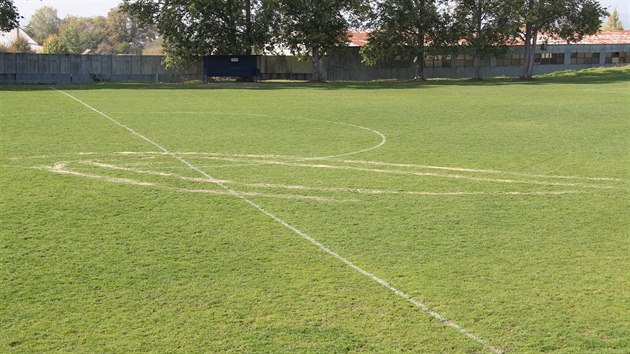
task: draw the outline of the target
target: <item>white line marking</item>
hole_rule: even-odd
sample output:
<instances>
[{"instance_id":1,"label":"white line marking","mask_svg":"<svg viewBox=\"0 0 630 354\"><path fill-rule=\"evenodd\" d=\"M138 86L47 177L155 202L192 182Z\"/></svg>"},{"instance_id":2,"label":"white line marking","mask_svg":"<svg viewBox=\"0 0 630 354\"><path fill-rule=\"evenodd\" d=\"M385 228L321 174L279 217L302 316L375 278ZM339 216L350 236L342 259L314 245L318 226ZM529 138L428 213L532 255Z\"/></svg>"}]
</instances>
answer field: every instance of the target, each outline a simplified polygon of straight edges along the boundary
<instances>
[{"instance_id":1,"label":"white line marking","mask_svg":"<svg viewBox=\"0 0 630 354\"><path fill-rule=\"evenodd\" d=\"M316 164L297 163L272 160L252 160L258 163L262 164L312 168L344 170L390 174L403 175L411 175L425 177L433 177L457 179L469 180L483 182L488 182L512 184L526 184L552 186L577 187L599 189L619 189L621 188L609 185L596 184L559 182L528 180L521 180L477 177L455 174L442 174L426 172L418 172L399 170L380 169L361 167L338 165ZM208 156L207 159L239 162L243 160L226 157L212 157Z\"/></svg>"},{"instance_id":2,"label":"white line marking","mask_svg":"<svg viewBox=\"0 0 630 354\"><path fill-rule=\"evenodd\" d=\"M560 175L531 174L518 172L496 170L453 167L413 164L384 162L364 160L333 160L330 162L337 162L354 164L377 165L395 167L403 167L423 169L431 169L462 172L494 174L499 174L548 179L568 179L596 181L629 182L622 178L601 177L566 176ZM334 157L306 157L286 155L268 154L230 154L199 152L177 152L178 155L223 157L244 158L268 158L273 159L302 161L328 159L332 159ZM77 153L69 153L65 154L15 157L10 157L9 160L24 160L29 159L52 158L60 156L85 155L96 155L99 153L89 152L81 152ZM123 155L132 155L144 157L155 157L166 154L155 152L132 152L114 152L114 154ZM252 163L248 163L219 166L214 165L211 167L227 167L252 166L261 164L259 161ZM356 152L351 152L342 155L353 154ZM368 149L375 149L376 146ZM230 160L233 161L242 161L240 160ZM376 131L373 132L380 134Z\"/></svg>"},{"instance_id":3,"label":"white line marking","mask_svg":"<svg viewBox=\"0 0 630 354\"><path fill-rule=\"evenodd\" d=\"M155 184L153 183L124 178L113 177L96 175L72 171L65 169L66 163L59 163L49 168L50 171L61 174L65 174L96 179L104 180L115 183L120 183L137 185L144 186L155 186Z\"/></svg>"},{"instance_id":4,"label":"white line marking","mask_svg":"<svg viewBox=\"0 0 630 354\"><path fill-rule=\"evenodd\" d=\"M367 148L361 150L319 157L315 157L297 158L300 160L320 160L340 157L354 155L370 151L382 147L387 141L386 136L382 133L373 129L349 123L331 121L319 119L315 119L289 116L276 116L274 117L290 120L299 120L341 125L361 129L378 135L382 139L377 145ZM271 116L264 114L242 113L220 112L209 112L179 111L177 112L168 112L171 114L195 114L218 115L232 115L241 116L246 115L248 116L269 118ZM269 155L266 157L277 157L280 155ZM141 112L144 114L149 114L146 112Z\"/></svg>"},{"instance_id":5,"label":"white line marking","mask_svg":"<svg viewBox=\"0 0 630 354\"><path fill-rule=\"evenodd\" d=\"M319 160L336 158L341 157L358 154L366 152L377 149L384 145L387 141L386 136L382 133L373 129L353 124L349 123L335 122L322 120L308 119L304 119L306 120L326 122L342 125L350 126L368 131L379 135L381 139L380 143L374 146L364 149L357 151L344 153L333 155L321 157L317 157L303 158L303 160Z\"/></svg>"},{"instance_id":6,"label":"white line marking","mask_svg":"<svg viewBox=\"0 0 630 354\"><path fill-rule=\"evenodd\" d=\"M377 165L397 167L406 167L443 170L465 172L472 172L494 174L502 174L529 177L559 179L575 179L582 180L605 181L615 181L624 182L625 180L616 178L600 177L561 176L557 175L530 174L515 172L495 170L461 168L424 165L393 163L371 161L351 160L344 160L340 162L348 163L361 164Z\"/></svg>"},{"instance_id":7,"label":"white line marking","mask_svg":"<svg viewBox=\"0 0 630 354\"><path fill-rule=\"evenodd\" d=\"M618 178L604 177L563 176L559 175L529 174L525 173L497 170L464 168L427 165L396 163L374 161L360 160L331 160L331 162L337 162L353 164L376 165L395 167L403 167L423 169L430 169L461 172L489 174L498 174L519 176L526 177L554 179L571 179L593 181L627 182L627 180ZM177 152L178 155L199 156L208 158L215 157L225 157L225 161L243 161L236 158L259 159L275 159L273 160L253 160L259 163L269 163L272 161L287 164L291 162L285 161L276 161L279 160L291 160L302 161L328 159L332 159L332 157L304 157L285 155L263 154L230 154L199 152ZM116 154L122 154L143 156L145 154L151 154L151 152L124 152ZM347 166L349 168L355 168L357 167ZM445 175L440 175L436 174L436 176L447 176ZM469 177L472 178L480 178L478 177ZM490 178L489 181L494 181ZM406 173L413 173L409 171Z\"/></svg>"},{"instance_id":8,"label":"white line marking","mask_svg":"<svg viewBox=\"0 0 630 354\"><path fill-rule=\"evenodd\" d=\"M537 191L530 192L508 191L489 192L485 191L469 192L463 192L459 191L451 192L404 191L396 191L376 189L356 188L316 187L312 186L279 184L267 183L247 183L228 180L210 180L206 178L187 177L176 174L157 171L144 170L120 166L93 161L79 161L77 162L107 169L127 171L140 174L144 174L175 178L186 181L196 182L215 183L232 184L258 188L273 189L305 190L309 191L330 192L341 192L374 195L387 194L398 195L437 196L465 196L488 195L560 195L581 193L578 191Z\"/></svg>"},{"instance_id":9,"label":"white line marking","mask_svg":"<svg viewBox=\"0 0 630 354\"><path fill-rule=\"evenodd\" d=\"M46 165L37 169L43 169L60 174L64 174L106 181L108 182L142 186L148 186L177 192L202 193L217 195L233 195L227 191L219 190L197 189L180 188L152 182L139 181L134 179L106 176L75 171L71 170L67 168L67 163L57 163L51 167ZM243 195L253 197L261 197L278 199L297 200L303 200L321 202L340 202L345 203L354 202L358 202L357 200L347 199L339 199L319 196L297 195L250 192L239 192ZM183 177L179 179L185 180L209 182L216 185L218 181L196 178L189 178ZM170 174L158 172L151 174L162 176L166 176ZM119 168L122 170L133 171L129 169Z\"/></svg>"},{"instance_id":10,"label":"white line marking","mask_svg":"<svg viewBox=\"0 0 630 354\"><path fill-rule=\"evenodd\" d=\"M431 169L462 172L512 175L517 176L538 178L555 179L568 179L596 181L629 182L622 178L601 177L566 176L560 175L531 174L518 172L496 170L453 167L413 164L397 163L363 160L333 160L330 162L337 162L354 164L377 165L395 167L403 167L423 169ZM261 158L302 161L328 159L335 157L344 156L348 154L354 154L359 152L352 152L334 156L324 157L306 157L286 155L268 154L230 154L199 152L177 152L178 155L191 155L219 157L248 158ZM77 153L71 153L50 155L11 157L8 160L20 160L33 159L52 158L60 156L85 155L98 155L98 153L90 152L79 152ZM144 157L155 157L166 154L155 152L114 152L114 154L123 155L132 155ZM260 164L260 162L255 163L248 163L219 166L214 165L211 167L228 167L251 166ZM383 144L378 145L361 151L371 150ZM381 133L374 131L377 135ZM357 125L356 128L363 128ZM242 161L240 160L230 160L233 161Z\"/></svg>"},{"instance_id":11,"label":"white line marking","mask_svg":"<svg viewBox=\"0 0 630 354\"><path fill-rule=\"evenodd\" d=\"M485 348L495 353L502 353L502 351L474 334L465 328L447 318L429 307L423 303L414 299L409 295L394 287L384 280L367 271L364 270L345 258L330 249L321 243L264 208L236 191L218 182L216 184L234 196L242 200L256 209L303 238L356 271L366 276L381 285L395 294L403 298L444 324L453 328L462 334L480 344ZM214 178L182 158L171 152L157 143L114 119L77 98L63 91L58 90L54 87L50 87L54 90L67 96L107 119L111 122L125 129L134 135L149 143L157 148L161 151L177 160L210 180L216 180Z\"/></svg>"}]
</instances>

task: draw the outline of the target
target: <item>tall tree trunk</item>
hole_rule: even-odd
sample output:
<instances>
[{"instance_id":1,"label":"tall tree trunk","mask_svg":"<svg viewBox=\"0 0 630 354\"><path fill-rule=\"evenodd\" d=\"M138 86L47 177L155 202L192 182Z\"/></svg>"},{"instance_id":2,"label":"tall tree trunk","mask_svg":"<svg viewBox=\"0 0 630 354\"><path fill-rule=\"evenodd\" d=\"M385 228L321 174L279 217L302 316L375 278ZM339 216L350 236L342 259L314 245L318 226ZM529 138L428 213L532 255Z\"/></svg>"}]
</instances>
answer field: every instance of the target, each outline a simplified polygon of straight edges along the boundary
<instances>
[{"instance_id":1,"label":"tall tree trunk","mask_svg":"<svg viewBox=\"0 0 630 354\"><path fill-rule=\"evenodd\" d=\"M474 39L473 43L475 51L473 57L474 79L478 80L481 79L481 75L480 71L482 55L484 47L483 43L483 39L481 38L483 30L483 14L484 2L483 0L479 0L476 4L474 15L475 19L475 27L476 33L473 35Z\"/></svg>"},{"instance_id":2,"label":"tall tree trunk","mask_svg":"<svg viewBox=\"0 0 630 354\"><path fill-rule=\"evenodd\" d=\"M321 78L320 65L320 53L319 48L315 47L312 50L313 70L313 81L319 82L323 80Z\"/></svg>"},{"instance_id":3,"label":"tall tree trunk","mask_svg":"<svg viewBox=\"0 0 630 354\"><path fill-rule=\"evenodd\" d=\"M528 80L532 78L533 74L533 70L535 61L535 54L536 50L538 33L537 31L533 31L532 36L532 42L529 54L529 58L527 70L527 78Z\"/></svg>"},{"instance_id":4,"label":"tall tree trunk","mask_svg":"<svg viewBox=\"0 0 630 354\"><path fill-rule=\"evenodd\" d=\"M246 0L245 2L246 10L245 8L246 14L246 26L245 30L246 46L247 46L246 51L246 55L252 55L253 47L252 32L251 34L252 29L251 27L252 23L251 18L251 0Z\"/></svg>"},{"instance_id":5,"label":"tall tree trunk","mask_svg":"<svg viewBox=\"0 0 630 354\"><path fill-rule=\"evenodd\" d=\"M414 79L417 80L422 80L422 81L426 80L425 65L425 45L424 40L425 35L424 31L420 31L418 38L418 50L416 60L415 71L415 75Z\"/></svg>"},{"instance_id":6,"label":"tall tree trunk","mask_svg":"<svg viewBox=\"0 0 630 354\"><path fill-rule=\"evenodd\" d=\"M480 71L481 65L481 54L477 53L475 53L473 58L474 74L474 79L478 79L477 80L481 79L481 75Z\"/></svg>"},{"instance_id":7,"label":"tall tree trunk","mask_svg":"<svg viewBox=\"0 0 630 354\"><path fill-rule=\"evenodd\" d=\"M416 27L418 28L418 50L416 59L415 74L414 80L426 80L425 65L425 30L423 29L425 25L424 23L426 14L426 0L420 0L419 4L416 4L417 9L419 6L421 20Z\"/></svg>"},{"instance_id":8,"label":"tall tree trunk","mask_svg":"<svg viewBox=\"0 0 630 354\"><path fill-rule=\"evenodd\" d=\"M525 50L522 74L521 78L525 80L531 79L533 72L534 63L538 32L530 23L527 23L525 31L525 41L524 46Z\"/></svg>"},{"instance_id":9,"label":"tall tree trunk","mask_svg":"<svg viewBox=\"0 0 630 354\"><path fill-rule=\"evenodd\" d=\"M232 0L228 0L226 6L227 8L226 23L228 27L227 33L227 37L229 45L229 50L224 53L219 54L224 54L237 55L242 53L237 41L237 28L235 16L236 16L233 5L234 5Z\"/></svg>"}]
</instances>

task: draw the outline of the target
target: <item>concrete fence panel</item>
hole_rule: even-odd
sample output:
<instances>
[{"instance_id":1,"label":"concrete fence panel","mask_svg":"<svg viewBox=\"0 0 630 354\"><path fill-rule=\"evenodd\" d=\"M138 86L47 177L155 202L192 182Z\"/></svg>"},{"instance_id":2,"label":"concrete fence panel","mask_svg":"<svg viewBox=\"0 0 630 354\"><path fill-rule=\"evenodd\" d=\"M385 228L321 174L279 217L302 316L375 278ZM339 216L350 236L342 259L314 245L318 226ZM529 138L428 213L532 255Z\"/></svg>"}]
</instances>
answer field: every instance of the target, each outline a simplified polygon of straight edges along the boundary
<instances>
[{"instance_id":1,"label":"concrete fence panel","mask_svg":"<svg viewBox=\"0 0 630 354\"><path fill-rule=\"evenodd\" d=\"M104 81L131 82L164 82L173 83L191 80L203 80L203 59L179 69L165 68L163 56L97 55L62 55L0 53L0 84L59 83L82 83ZM415 64L409 60L397 60L377 66L369 66L363 63L358 47L347 47L333 49L322 60L322 72L324 79L331 81L365 81L383 79L394 79L407 80L414 78ZM581 45L551 45L538 49L539 57L545 59L534 66L534 74L543 74L555 71L614 65L623 61L612 61L613 56L630 52L630 44ZM261 79L292 79L307 80L312 78L312 61L292 56L261 56L260 61ZM446 67L426 67L426 75L430 78L465 78L474 76L474 69L466 59L459 59L465 53L453 56L445 61ZM521 69L519 65L492 57L480 70L481 77L495 77L499 76L520 77ZM516 62L523 51L523 47L512 47L509 53Z\"/></svg>"},{"instance_id":2,"label":"concrete fence panel","mask_svg":"<svg viewBox=\"0 0 630 354\"><path fill-rule=\"evenodd\" d=\"M202 80L202 66L200 61L180 70L166 69L163 64L163 56L129 56L107 55L61 55L0 53L0 84L25 84L44 83L48 84L61 83L84 83L104 81L137 82L182 82L186 80Z\"/></svg>"}]
</instances>

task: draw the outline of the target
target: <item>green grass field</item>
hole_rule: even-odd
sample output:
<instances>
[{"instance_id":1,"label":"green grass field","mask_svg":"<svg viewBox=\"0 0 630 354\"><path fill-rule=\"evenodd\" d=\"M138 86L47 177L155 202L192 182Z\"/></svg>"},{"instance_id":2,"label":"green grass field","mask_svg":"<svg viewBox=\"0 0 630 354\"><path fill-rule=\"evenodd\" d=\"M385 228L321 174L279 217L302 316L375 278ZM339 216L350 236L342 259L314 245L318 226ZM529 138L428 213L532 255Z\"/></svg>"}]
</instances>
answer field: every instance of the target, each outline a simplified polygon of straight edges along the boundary
<instances>
[{"instance_id":1,"label":"green grass field","mask_svg":"<svg viewBox=\"0 0 630 354\"><path fill-rule=\"evenodd\" d=\"M91 352L433 352L449 353L500 352L627 353L630 347L630 214L630 68L550 75L529 83L502 81L430 81L426 83L267 84L235 86L146 85L0 86L1 267L0 274L0 351L28 352L74 351Z\"/></svg>"}]
</instances>

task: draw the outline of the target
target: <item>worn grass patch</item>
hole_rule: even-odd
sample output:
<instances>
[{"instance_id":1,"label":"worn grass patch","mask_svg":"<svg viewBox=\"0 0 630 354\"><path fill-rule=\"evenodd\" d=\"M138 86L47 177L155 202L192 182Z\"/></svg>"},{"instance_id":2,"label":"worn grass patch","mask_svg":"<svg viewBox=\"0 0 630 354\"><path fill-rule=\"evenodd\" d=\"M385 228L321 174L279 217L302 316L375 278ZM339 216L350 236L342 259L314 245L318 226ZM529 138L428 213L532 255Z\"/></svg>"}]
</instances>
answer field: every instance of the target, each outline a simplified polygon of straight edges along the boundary
<instances>
[{"instance_id":1,"label":"worn grass patch","mask_svg":"<svg viewBox=\"0 0 630 354\"><path fill-rule=\"evenodd\" d=\"M601 70L568 77L542 77L531 83L510 82L342 83L325 85L269 84L228 87L173 85L85 85L56 87L171 151L212 178L203 175L77 101L47 87L0 87L1 268L0 275L0 350L39 351L350 352L481 352L488 349L338 260L220 186L226 186L358 266L439 313L495 348L510 352L625 352L629 346L628 294L630 140L628 69Z\"/></svg>"}]
</instances>

